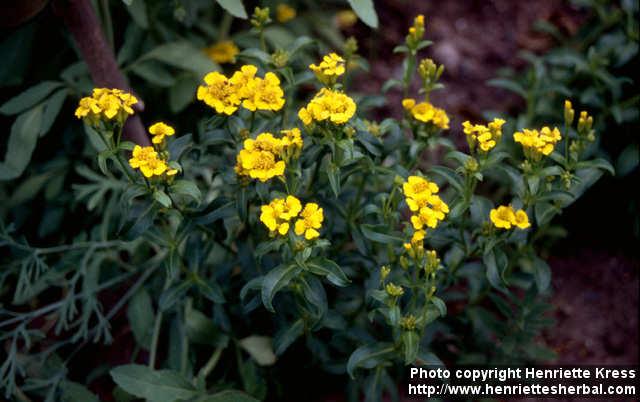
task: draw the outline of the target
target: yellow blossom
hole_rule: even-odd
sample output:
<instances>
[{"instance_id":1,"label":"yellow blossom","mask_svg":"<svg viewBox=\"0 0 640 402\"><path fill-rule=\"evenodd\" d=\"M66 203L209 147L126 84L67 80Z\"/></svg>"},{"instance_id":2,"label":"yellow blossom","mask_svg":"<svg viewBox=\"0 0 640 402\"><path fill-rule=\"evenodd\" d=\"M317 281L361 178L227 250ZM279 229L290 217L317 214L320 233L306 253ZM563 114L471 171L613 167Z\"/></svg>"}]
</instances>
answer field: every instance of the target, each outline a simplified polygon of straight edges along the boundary
<instances>
[{"instance_id":1,"label":"yellow blossom","mask_svg":"<svg viewBox=\"0 0 640 402\"><path fill-rule=\"evenodd\" d=\"M233 87L236 92L236 95L241 99L247 98L249 94L249 83L255 79L256 74L258 70L256 66L252 65L243 65L240 69L233 74L229 80Z\"/></svg>"},{"instance_id":2,"label":"yellow blossom","mask_svg":"<svg viewBox=\"0 0 640 402\"><path fill-rule=\"evenodd\" d=\"M284 23L295 18L296 16L296 10L292 7L284 3L279 3L276 8L276 18L279 23Z\"/></svg>"},{"instance_id":3,"label":"yellow blossom","mask_svg":"<svg viewBox=\"0 0 640 402\"><path fill-rule=\"evenodd\" d=\"M300 201L295 197L290 195L283 199L274 199L267 205L261 206L261 210L260 221L272 232L276 232L284 236L288 231L290 227L289 221L297 216L302 209Z\"/></svg>"},{"instance_id":4,"label":"yellow blossom","mask_svg":"<svg viewBox=\"0 0 640 402\"><path fill-rule=\"evenodd\" d=\"M300 218L295 222L295 233L300 236L304 234L305 239L310 240L317 238L319 234L318 230L321 228L324 217L323 216L323 209L319 207L317 203L307 203L300 214Z\"/></svg>"},{"instance_id":5,"label":"yellow blossom","mask_svg":"<svg viewBox=\"0 0 640 402\"><path fill-rule=\"evenodd\" d=\"M349 28L356 24L358 18L356 14L350 9L345 10L341 10L336 13L335 18L336 23L339 28L344 29Z\"/></svg>"},{"instance_id":6,"label":"yellow blossom","mask_svg":"<svg viewBox=\"0 0 640 402\"><path fill-rule=\"evenodd\" d=\"M298 114L299 117L305 125L309 125L314 121L318 122L328 120L335 124L345 124L355 114L356 108L355 102L348 96L342 92L331 90L323 87L305 107L301 108Z\"/></svg>"},{"instance_id":7,"label":"yellow blossom","mask_svg":"<svg viewBox=\"0 0 640 402\"><path fill-rule=\"evenodd\" d=\"M254 78L247 83L246 88L245 98L242 102L242 106L250 111L265 110L277 111L281 109L285 102L284 93L280 85L280 81L276 75L271 72L267 72L264 78Z\"/></svg>"},{"instance_id":8,"label":"yellow blossom","mask_svg":"<svg viewBox=\"0 0 640 402\"><path fill-rule=\"evenodd\" d=\"M235 59L239 51L238 47L230 40L224 40L216 43L204 49L205 54L212 60L217 63L223 64L226 63L235 63Z\"/></svg>"},{"instance_id":9,"label":"yellow blossom","mask_svg":"<svg viewBox=\"0 0 640 402\"><path fill-rule=\"evenodd\" d=\"M494 148L502 135L502 127L505 123L504 119L496 118L486 125L476 124L472 124L468 121L463 122L463 132L466 134L470 149L474 151L476 143L482 152L487 152Z\"/></svg>"},{"instance_id":10,"label":"yellow blossom","mask_svg":"<svg viewBox=\"0 0 640 402\"><path fill-rule=\"evenodd\" d=\"M291 129L285 130L281 130L282 137L281 142L282 147L281 154L282 158L286 160L299 158L303 146L303 142L300 129L296 127Z\"/></svg>"},{"instance_id":11,"label":"yellow blossom","mask_svg":"<svg viewBox=\"0 0 640 402\"><path fill-rule=\"evenodd\" d=\"M416 103L415 99L409 98L402 99L402 105L410 114L416 120L426 123L430 123L441 129L449 129L449 118L445 111L432 105L430 102L424 102Z\"/></svg>"},{"instance_id":12,"label":"yellow blossom","mask_svg":"<svg viewBox=\"0 0 640 402\"><path fill-rule=\"evenodd\" d=\"M421 232L425 226L432 228L437 227L439 221L443 221L449 210L448 205L437 195L439 188L436 184L418 176L410 176L403 184L403 192L408 206L414 213L410 219L415 230Z\"/></svg>"},{"instance_id":13,"label":"yellow blossom","mask_svg":"<svg viewBox=\"0 0 640 402\"><path fill-rule=\"evenodd\" d=\"M149 133L152 134L152 142L155 144L161 144L164 140L165 136L171 136L175 134L175 129L172 127L162 122L158 122L149 127Z\"/></svg>"},{"instance_id":14,"label":"yellow blossom","mask_svg":"<svg viewBox=\"0 0 640 402\"><path fill-rule=\"evenodd\" d=\"M524 210L514 210L510 204L509 206L498 206L498 208L490 210L490 219L496 228L510 229L514 226L523 229L530 227L528 216Z\"/></svg>"},{"instance_id":15,"label":"yellow blossom","mask_svg":"<svg viewBox=\"0 0 640 402\"><path fill-rule=\"evenodd\" d=\"M206 74L204 80L206 85L197 87L197 99L203 101L209 106L215 109L217 113L223 113L229 115L233 114L237 109L241 101L234 86L226 76L216 71Z\"/></svg>"},{"instance_id":16,"label":"yellow blossom","mask_svg":"<svg viewBox=\"0 0 640 402\"><path fill-rule=\"evenodd\" d=\"M318 65L312 63L309 67L321 82L327 85L333 85L336 81L337 78L345 73L345 60L336 53L331 53L324 56L322 60Z\"/></svg>"},{"instance_id":17,"label":"yellow blossom","mask_svg":"<svg viewBox=\"0 0 640 402\"><path fill-rule=\"evenodd\" d=\"M400 286L394 284L394 283L390 282L385 286L385 290L389 296L396 297L402 296L404 293L404 289Z\"/></svg>"},{"instance_id":18,"label":"yellow blossom","mask_svg":"<svg viewBox=\"0 0 640 402\"><path fill-rule=\"evenodd\" d=\"M546 126L539 130L524 129L520 132L514 133L514 141L521 144L523 148L526 157L535 161L540 160L542 155L546 156L550 155L553 151L556 143L560 141L562 137L557 127L551 128Z\"/></svg>"},{"instance_id":19,"label":"yellow blossom","mask_svg":"<svg viewBox=\"0 0 640 402\"><path fill-rule=\"evenodd\" d=\"M90 124L95 124L99 121L110 121L114 120L120 123L124 123L128 115L132 115L134 111L131 107L138 102L136 97L126 92L119 89L94 88L90 97L85 97L81 99L75 112L76 118L85 118Z\"/></svg>"},{"instance_id":20,"label":"yellow blossom","mask_svg":"<svg viewBox=\"0 0 640 402\"><path fill-rule=\"evenodd\" d=\"M152 146L143 147L136 145L133 150L132 157L129 161L130 166L135 169L139 169L140 171L145 177L150 178L154 176L160 176L164 173L171 177L177 173L177 169L171 169L165 160L159 158L158 154Z\"/></svg>"}]
</instances>

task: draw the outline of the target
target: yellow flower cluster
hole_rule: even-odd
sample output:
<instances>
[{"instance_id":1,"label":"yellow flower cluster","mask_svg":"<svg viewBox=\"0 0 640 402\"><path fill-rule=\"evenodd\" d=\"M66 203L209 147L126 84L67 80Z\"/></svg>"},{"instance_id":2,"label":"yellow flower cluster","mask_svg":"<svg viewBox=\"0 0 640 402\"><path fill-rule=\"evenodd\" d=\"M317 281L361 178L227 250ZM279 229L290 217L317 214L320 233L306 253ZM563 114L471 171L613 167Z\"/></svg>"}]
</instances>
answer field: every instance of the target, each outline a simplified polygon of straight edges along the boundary
<instances>
[{"instance_id":1,"label":"yellow flower cluster","mask_svg":"<svg viewBox=\"0 0 640 402\"><path fill-rule=\"evenodd\" d=\"M232 41L228 40L224 40L216 43L204 49L205 54L212 60L217 63L221 64L230 63L235 63L237 54L239 53L239 49Z\"/></svg>"},{"instance_id":2,"label":"yellow flower cluster","mask_svg":"<svg viewBox=\"0 0 640 402\"><path fill-rule=\"evenodd\" d=\"M236 173L241 176L246 176L264 182L274 177L283 175L286 165L286 161L299 156L303 145L300 131L297 127L292 129L280 131L283 137L279 138L270 133L261 133L255 139L246 139L243 144L243 148L237 155Z\"/></svg>"},{"instance_id":3,"label":"yellow flower cluster","mask_svg":"<svg viewBox=\"0 0 640 402\"><path fill-rule=\"evenodd\" d=\"M388 295L392 297L398 297L403 295L404 293L404 289L400 286L394 284L394 283L390 282L385 286L385 290Z\"/></svg>"},{"instance_id":4,"label":"yellow flower cluster","mask_svg":"<svg viewBox=\"0 0 640 402\"><path fill-rule=\"evenodd\" d=\"M561 140L561 135L559 130L556 126L552 129L546 126L539 131L537 130L524 129L520 132L514 133L514 141L522 144L524 151L526 157L533 160L539 160L542 155L548 156L553 152L555 144Z\"/></svg>"},{"instance_id":5,"label":"yellow flower cluster","mask_svg":"<svg viewBox=\"0 0 640 402\"><path fill-rule=\"evenodd\" d=\"M280 86L280 80L273 72L267 72L263 78L256 77L257 67L252 65L244 65L229 78L218 72L211 72L204 77L205 85L198 86L197 93L197 98L216 110L217 113L223 113L229 115L233 114L241 105L250 111L263 110L279 111L285 103L284 92Z\"/></svg>"},{"instance_id":6,"label":"yellow flower cluster","mask_svg":"<svg viewBox=\"0 0 640 402\"><path fill-rule=\"evenodd\" d=\"M437 195L439 189L436 184L418 176L410 176L403 185L403 191L408 206L413 213L411 217L411 222L416 232L412 239L412 244L423 241L425 227L436 228L439 222L443 220L449 211L448 205Z\"/></svg>"},{"instance_id":7,"label":"yellow flower cluster","mask_svg":"<svg viewBox=\"0 0 640 402\"><path fill-rule=\"evenodd\" d=\"M510 229L514 226L523 229L530 227L528 216L524 210L514 210L510 204L509 206L499 206L498 208L490 210L490 219L496 228Z\"/></svg>"},{"instance_id":8,"label":"yellow flower cluster","mask_svg":"<svg viewBox=\"0 0 640 402\"><path fill-rule=\"evenodd\" d=\"M327 120L335 124L345 124L356 113L356 104L350 97L343 93L336 90L331 90L326 88L322 88L307 105L299 110L298 116L305 126L309 125L313 122L319 122Z\"/></svg>"},{"instance_id":9,"label":"yellow flower cluster","mask_svg":"<svg viewBox=\"0 0 640 402\"><path fill-rule=\"evenodd\" d=\"M279 3L276 8L276 18L278 22L283 23L287 22L295 18L297 13L295 9L287 4L283 3Z\"/></svg>"},{"instance_id":10,"label":"yellow flower cluster","mask_svg":"<svg viewBox=\"0 0 640 402\"><path fill-rule=\"evenodd\" d=\"M472 151L472 153L475 148L476 143L482 151L487 152L496 146L502 135L502 127L505 123L505 120L498 118L494 118L492 122L488 123L488 125L472 124L468 121L463 122L463 130L466 135L469 146Z\"/></svg>"},{"instance_id":11,"label":"yellow flower cluster","mask_svg":"<svg viewBox=\"0 0 640 402\"><path fill-rule=\"evenodd\" d=\"M314 64L309 65L309 67L323 84L331 86L336 82L337 78L345 73L345 60L336 53L331 53L324 56L322 61L318 65Z\"/></svg>"},{"instance_id":12,"label":"yellow flower cluster","mask_svg":"<svg viewBox=\"0 0 640 402\"><path fill-rule=\"evenodd\" d=\"M293 196L289 195L284 199L274 199L268 204L261 207L260 221L269 229L272 234L278 233L284 236L289 232L290 226L290 222L295 219L294 228L294 233L299 236L304 235L305 239L310 240L317 238L319 234L318 230L321 228L323 220L323 209L319 207L317 203L307 203L303 209L300 200Z\"/></svg>"},{"instance_id":13,"label":"yellow flower cluster","mask_svg":"<svg viewBox=\"0 0 640 402\"><path fill-rule=\"evenodd\" d=\"M402 100L402 106L417 120L426 123L431 123L441 129L449 129L449 118L444 110L436 107L428 102L424 102L416 103L415 99L411 98L406 98Z\"/></svg>"},{"instance_id":14,"label":"yellow flower cluster","mask_svg":"<svg viewBox=\"0 0 640 402\"><path fill-rule=\"evenodd\" d=\"M129 161L130 166L135 169L139 169L144 176L148 178L151 178L155 176L161 177L162 176L169 177L173 176L177 173L177 169L171 168L164 159L161 158L152 146L148 146L142 147L136 144L133 150L132 157Z\"/></svg>"},{"instance_id":15,"label":"yellow flower cluster","mask_svg":"<svg viewBox=\"0 0 640 402\"><path fill-rule=\"evenodd\" d=\"M408 331L412 331L416 329L417 325L417 320L415 316L410 314L401 318L400 323L401 328Z\"/></svg>"},{"instance_id":16,"label":"yellow flower cluster","mask_svg":"<svg viewBox=\"0 0 640 402\"><path fill-rule=\"evenodd\" d=\"M129 93L118 89L94 88L91 97L82 97L75 112L76 118L86 118L90 123L94 124L100 121L110 121L114 119L121 123L123 123L127 116L135 113L131 106L138 102L137 98Z\"/></svg>"},{"instance_id":17,"label":"yellow flower cluster","mask_svg":"<svg viewBox=\"0 0 640 402\"><path fill-rule=\"evenodd\" d=\"M425 32L424 15L419 15L414 18L414 23L409 29L408 34L406 39L407 45L411 48L415 48L423 37Z\"/></svg>"},{"instance_id":18,"label":"yellow flower cluster","mask_svg":"<svg viewBox=\"0 0 640 402\"><path fill-rule=\"evenodd\" d=\"M163 144L166 136L173 136L175 133L175 129L172 127L162 122L158 122L149 127L148 131L152 136L152 144Z\"/></svg>"}]
</instances>

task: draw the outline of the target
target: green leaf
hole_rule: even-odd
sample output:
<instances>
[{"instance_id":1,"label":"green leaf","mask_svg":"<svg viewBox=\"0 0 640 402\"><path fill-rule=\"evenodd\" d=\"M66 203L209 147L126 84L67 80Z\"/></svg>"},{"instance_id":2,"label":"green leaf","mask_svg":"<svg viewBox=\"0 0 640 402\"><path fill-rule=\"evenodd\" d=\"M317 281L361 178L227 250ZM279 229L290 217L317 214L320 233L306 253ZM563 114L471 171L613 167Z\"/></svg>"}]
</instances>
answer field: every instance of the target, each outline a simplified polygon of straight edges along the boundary
<instances>
[{"instance_id":1,"label":"green leaf","mask_svg":"<svg viewBox=\"0 0 640 402\"><path fill-rule=\"evenodd\" d=\"M188 291L192 284L190 281L184 281L179 284L171 287L163 292L160 297L158 302L158 306L161 311L166 311L174 305L178 299L182 298L184 294Z\"/></svg>"},{"instance_id":2,"label":"green leaf","mask_svg":"<svg viewBox=\"0 0 640 402\"><path fill-rule=\"evenodd\" d=\"M534 276L535 280L539 293L545 292L548 288L550 284L551 280L551 270L547 262L536 256L533 260Z\"/></svg>"},{"instance_id":3,"label":"green leaf","mask_svg":"<svg viewBox=\"0 0 640 402\"><path fill-rule=\"evenodd\" d=\"M6 102L0 107L0 113L6 115L13 115L18 114L30 108L35 105L56 89L64 85L60 82L50 81L44 81L30 88Z\"/></svg>"},{"instance_id":4,"label":"green leaf","mask_svg":"<svg viewBox=\"0 0 640 402\"><path fill-rule=\"evenodd\" d=\"M513 92L519 95L524 98L528 97L527 96L527 92L522 85L517 82L513 80L500 78L496 78L488 81L487 84L491 86L502 88Z\"/></svg>"},{"instance_id":5,"label":"green leaf","mask_svg":"<svg viewBox=\"0 0 640 402\"><path fill-rule=\"evenodd\" d=\"M189 74L188 76L180 77L169 90L169 105L172 112L177 113L184 109L195 99L196 89L198 85L198 80Z\"/></svg>"},{"instance_id":6,"label":"green leaf","mask_svg":"<svg viewBox=\"0 0 640 402\"><path fill-rule=\"evenodd\" d=\"M18 116L18 117L12 126L7 146L6 156L4 161L0 162L0 180L11 180L20 176L24 171L31 159L31 156L35 148L42 124L43 106L39 105L32 109Z\"/></svg>"},{"instance_id":7,"label":"green leaf","mask_svg":"<svg viewBox=\"0 0 640 402\"><path fill-rule=\"evenodd\" d=\"M299 267L295 264L290 264L288 265L281 265L271 270L264 278L262 282L261 295L262 301L267 310L274 312L274 309L272 305L272 300L276 293L287 285L299 272Z\"/></svg>"},{"instance_id":8,"label":"green leaf","mask_svg":"<svg viewBox=\"0 0 640 402\"><path fill-rule=\"evenodd\" d=\"M483 262L486 268L486 275L488 280L491 285L497 289L506 290L503 285L503 281L502 277L503 273L506 268L506 256L502 253L500 256L496 256L495 249L493 249L483 255ZM499 258L503 255L505 258Z\"/></svg>"},{"instance_id":9,"label":"green leaf","mask_svg":"<svg viewBox=\"0 0 640 402\"><path fill-rule=\"evenodd\" d=\"M78 383L65 380L61 385L61 392L62 390L61 400L64 402L99 402L99 399L90 391L83 385Z\"/></svg>"},{"instance_id":10,"label":"green leaf","mask_svg":"<svg viewBox=\"0 0 640 402\"><path fill-rule=\"evenodd\" d=\"M163 44L153 49L144 55L139 61L150 59L158 60L168 65L196 73L200 78L212 71L219 71L220 67L212 61L199 49L189 42L183 41L176 41Z\"/></svg>"},{"instance_id":11,"label":"green leaf","mask_svg":"<svg viewBox=\"0 0 640 402\"><path fill-rule=\"evenodd\" d=\"M151 298L148 292L142 287L134 296L129 303L127 311L127 315L131 329L138 345L147 350L149 349L152 328L154 323L154 311L153 311Z\"/></svg>"},{"instance_id":12,"label":"green leaf","mask_svg":"<svg viewBox=\"0 0 640 402\"><path fill-rule=\"evenodd\" d=\"M202 199L202 195L197 185L193 181L185 180L177 180L171 185L170 190L178 194L188 196L192 198L199 203Z\"/></svg>"},{"instance_id":13,"label":"green leaf","mask_svg":"<svg viewBox=\"0 0 640 402\"><path fill-rule=\"evenodd\" d=\"M56 92L45 102L44 107L44 112L40 129L40 136L42 136L48 132L53 124L61 109L68 95L68 89L63 89Z\"/></svg>"},{"instance_id":14,"label":"green leaf","mask_svg":"<svg viewBox=\"0 0 640 402\"><path fill-rule=\"evenodd\" d=\"M127 10L136 24L143 29L147 29L149 26L149 20L147 11L146 6L146 2L143 0L126 0L129 2Z\"/></svg>"},{"instance_id":15,"label":"green leaf","mask_svg":"<svg viewBox=\"0 0 640 402\"><path fill-rule=\"evenodd\" d=\"M404 353L404 361L405 365L412 364L416 359L419 349L419 338L418 334L414 331L404 331L401 336L401 340L403 345Z\"/></svg>"},{"instance_id":16,"label":"green leaf","mask_svg":"<svg viewBox=\"0 0 640 402\"><path fill-rule=\"evenodd\" d=\"M320 257L321 258L316 258L307 262L307 265L310 271L317 275L325 276L332 284L341 287L347 286L350 281L342 270L334 261Z\"/></svg>"},{"instance_id":17,"label":"green leaf","mask_svg":"<svg viewBox=\"0 0 640 402\"><path fill-rule=\"evenodd\" d=\"M606 171L615 176L615 171L613 167L607 160L600 158L595 159L586 161L578 162L575 166L576 170L580 169L591 168L595 168Z\"/></svg>"},{"instance_id":18,"label":"green leaf","mask_svg":"<svg viewBox=\"0 0 640 402\"><path fill-rule=\"evenodd\" d=\"M221 304L225 302L224 294L223 294L222 290L216 281L213 278L210 282L206 282L200 279L197 284L199 290L206 298L215 303Z\"/></svg>"},{"instance_id":19,"label":"green leaf","mask_svg":"<svg viewBox=\"0 0 640 402\"><path fill-rule=\"evenodd\" d=\"M243 392L238 391L234 390L226 390L215 394L197 399L197 402L259 402L259 400L252 397Z\"/></svg>"},{"instance_id":20,"label":"green leaf","mask_svg":"<svg viewBox=\"0 0 640 402\"><path fill-rule=\"evenodd\" d=\"M377 344L361 346L352 353L347 364L347 371L351 378L355 378L354 374L356 369L360 367L362 368L369 369L374 368L388 358L394 357L396 354L395 349L392 344L384 343L377 343Z\"/></svg>"},{"instance_id":21,"label":"green leaf","mask_svg":"<svg viewBox=\"0 0 640 402\"><path fill-rule=\"evenodd\" d=\"M154 370L146 366L131 364L116 367L110 371L111 376L116 384L117 384L125 391L140 398L144 398L154 402L172 402L196 397L199 393L191 383L186 378L176 371L168 370Z\"/></svg>"},{"instance_id":22,"label":"green leaf","mask_svg":"<svg viewBox=\"0 0 640 402\"><path fill-rule=\"evenodd\" d=\"M284 330L279 332L275 337L274 341L275 355L282 355L287 348L299 337L304 333L305 326L303 319L299 319Z\"/></svg>"},{"instance_id":23,"label":"green leaf","mask_svg":"<svg viewBox=\"0 0 640 402\"><path fill-rule=\"evenodd\" d=\"M433 296L435 297L432 297L431 302L435 305L439 312L442 317L446 316L447 312L447 308L445 302L441 299L437 297Z\"/></svg>"},{"instance_id":24,"label":"green leaf","mask_svg":"<svg viewBox=\"0 0 640 402\"><path fill-rule=\"evenodd\" d=\"M373 28L378 28L378 17L372 0L348 0L348 1L352 8L358 16L364 23Z\"/></svg>"},{"instance_id":25,"label":"green leaf","mask_svg":"<svg viewBox=\"0 0 640 402\"><path fill-rule=\"evenodd\" d=\"M159 203L165 207L168 208L172 205L172 203L170 198L164 191L160 190L156 190L153 194L154 199Z\"/></svg>"},{"instance_id":26,"label":"green leaf","mask_svg":"<svg viewBox=\"0 0 640 402\"><path fill-rule=\"evenodd\" d=\"M442 177L453 187L460 193L464 192L464 187L462 182L460 178L454 170L450 168L443 166L432 166L429 170L434 173Z\"/></svg>"},{"instance_id":27,"label":"green leaf","mask_svg":"<svg viewBox=\"0 0 640 402\"><path fill-rule=\"evenodd\" d=\"M539 202L535 204L534 211L536 219L538 226L542 226L551 221L551 220L557 211L557 208L551 204L547 202Z\"/></svg>"},{"instance_id":28,"label":"green leaf","mask_svg":"<svg viewBox=\"0 0 640 402\"><path fill-rule=\"evenodd\" d=\"M403 243L404 241L402 238L384 233L377 230L379 228L373 225L363 224L359 226L363 235L368 239L375 242L387 244L394 244L394 243L398 245Z\"/></svg>"},{"instance_id":29,"label":"green leaf","mask_svg":"<svg viewBox=\"0 0 640 402\"><path fill-rule=\"evenodd\" d=\"M151 84L161 87L170 87L174 85L175 81L174 77L163 65L156 61L152 60L147 60L131 65L131 71Z\"/></svg>"},{"instance_id":30,"label":"green leaf","mask_svg":"<svg viewBox=\"0 0 640 402\"><path fill-rule=\"evenodd\" d=\"M326 172L329 180L330 186L333 192L335 198L338 198L340 191L340 170L334 163L330 163L327 168Z\"/></svg>"},{"instance_id":31,"label":"green leaf","mask_svg":"<svg viewBox=\"0 0 640 402\"><path fill-rule=\"evenodd\" d=\"M207 345L214 344L217 339L217 331L212 319L201 312L193 308L188 308L185 314L185 326L187 335L190 340L195 343Z\"/></svg>"},{"instance_id":32,"label":"green leaf","mask_svg":"<svg viewBox=\"0 0 640 402\"><path fill-rule=\"evenodd\" d=\"M239 344L254 360L259 366L269 366L275 364L276 360L276 356L273 351L271 337L252 335L240 340Z\"/></svg>"},{"instance_id":33,"label":"green leaf","mask_svg":"<svg viewBox=\"0 0 640 402\"><path fill-rule=\"evenodd\" d=\"M247 14L243 4L241 0L216 0L220 6L232 15L238 18L247 19Z\"/></svg>"}]
</instances>

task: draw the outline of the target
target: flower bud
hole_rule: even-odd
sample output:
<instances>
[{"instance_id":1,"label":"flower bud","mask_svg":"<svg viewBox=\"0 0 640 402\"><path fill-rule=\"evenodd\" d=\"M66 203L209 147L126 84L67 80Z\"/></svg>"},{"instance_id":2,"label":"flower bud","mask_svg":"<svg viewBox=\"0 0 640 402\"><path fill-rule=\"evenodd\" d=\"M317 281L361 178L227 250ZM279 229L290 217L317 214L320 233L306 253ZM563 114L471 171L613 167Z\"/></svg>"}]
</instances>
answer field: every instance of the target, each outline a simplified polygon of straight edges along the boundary
<instances>
[{"instance_id":1,"label":"flower bud","mask_svg":"<svg viewBox=\"0 0 640 402\"><path fill-rule=\"evenodd\" d=\"M575 115L575 112L572 106L572 104L570 100L565 100L564 107L564 117L565 123L568 127L569 126L573 123Z\"/></svg>"},{"instance_id":2,"label":"flower bud","mask_svg":"<svg viewBox=\"0 0 640 402\"><path fill-rule=\"evenodd\" d=\"M256 7L252 16L251 15L250 23L257 29L261 30L265 28L265 26L271 22L270 15L270 9L267 7L262 8Z\"/></svg>"}]
</instances>

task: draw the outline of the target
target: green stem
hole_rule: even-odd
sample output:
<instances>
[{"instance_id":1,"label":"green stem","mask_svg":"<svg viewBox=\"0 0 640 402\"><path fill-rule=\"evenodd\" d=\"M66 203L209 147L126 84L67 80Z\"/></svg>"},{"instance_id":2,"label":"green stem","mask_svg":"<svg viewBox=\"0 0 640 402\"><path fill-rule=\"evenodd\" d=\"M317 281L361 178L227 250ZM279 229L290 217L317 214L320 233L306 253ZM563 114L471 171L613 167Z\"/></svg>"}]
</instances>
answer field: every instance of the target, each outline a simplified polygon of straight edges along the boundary
<instances>
[{"instance_id":1,"label":"green stem","mask_svg":"<svg viewBox=\"0 0 640 402\"><path fill-rule=\"evenodd\" d=\"M220 358L221 354L225 347L220 346L215 349L213 353L205 365L201 369L197 376L203 380L210 374L210 372L214 369Z\"/></svg>"},{"instance_id":2,"label":"green stem","mask_svg":"<svg viewBox=\"0 0 640 402\"><path fill-rule=\"evenodd\" d=\"M148 366L149 368L154 369L156 360L157 350L163 315L162 310L158 309L154 325L154 329L151 342L150 351L150 356ZM168 289L172 281L168 273L165 280L164 290Z\"/></svg>"}]
</instances>

